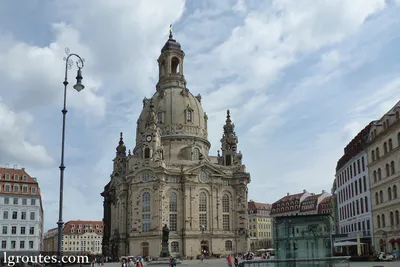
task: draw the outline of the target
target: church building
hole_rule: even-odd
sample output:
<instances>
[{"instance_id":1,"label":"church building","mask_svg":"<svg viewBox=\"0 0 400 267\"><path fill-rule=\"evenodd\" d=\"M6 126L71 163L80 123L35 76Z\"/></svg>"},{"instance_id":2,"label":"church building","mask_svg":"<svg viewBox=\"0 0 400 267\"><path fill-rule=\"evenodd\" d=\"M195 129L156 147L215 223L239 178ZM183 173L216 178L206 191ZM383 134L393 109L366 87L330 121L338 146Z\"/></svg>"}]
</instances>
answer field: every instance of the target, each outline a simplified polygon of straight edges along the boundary
<instances>
[{"instance_id":1,"label":"church building","mask_svg":"<svg viewBox=\"0 0 400 267\"><path fill-rule=\"evenodd\" d=\"M205 250L210 255L220 255L244 252L248 250L248 185L250 177L242 163L242 154L237 149L238 141L228 109L222 134L221 149L216 156L209 156L211 145L208 140L207 123L207 115L203 110L200 95L194 96L186 86L184 74L184 54L179 43L173 39L171 29L169 38L163 47L158 59L159 69L159 80L156 86L156 91L150 99L144 98L142 111L137 121L136 136L136 144L132 151L126 149L122 133L116 151L111 179L101 194L104 199L104 214L103 253L114 258L130 255L160 257L163 225L167 225L169 229L169 250L172 256L195 257Z\"/></svg>"}]
</instances>

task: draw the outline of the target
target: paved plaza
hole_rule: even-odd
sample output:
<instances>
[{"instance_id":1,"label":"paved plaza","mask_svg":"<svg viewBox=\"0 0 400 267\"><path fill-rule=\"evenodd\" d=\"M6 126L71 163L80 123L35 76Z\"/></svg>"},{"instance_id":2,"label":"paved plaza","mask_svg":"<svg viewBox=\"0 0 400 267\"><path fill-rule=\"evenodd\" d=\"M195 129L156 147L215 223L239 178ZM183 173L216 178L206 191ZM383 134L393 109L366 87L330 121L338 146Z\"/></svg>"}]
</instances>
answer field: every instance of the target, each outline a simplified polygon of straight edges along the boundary
<instances>
[{"instance_id":1,"label":"paved plaza","mask_svg":"<svg viewBox=\"0 0 400 267\"><path fill-rule=\"evenodd\" d=\"M226 267L228 266L225 259L210 259L203 262L199 260L189 260L181 261L183 262L177 266L188 266L199 267L203 266L222 267ZM374 267L378 266L387 267L399 267L400 265L400 261L396 261L392 262L352 262L350 263L350 267ZM105 266L103 267L121 267L121 263L107 263L103 265ZM164 265L160 265L146 264L146 266L164 266Z\"/></svg>"}]
</instances>

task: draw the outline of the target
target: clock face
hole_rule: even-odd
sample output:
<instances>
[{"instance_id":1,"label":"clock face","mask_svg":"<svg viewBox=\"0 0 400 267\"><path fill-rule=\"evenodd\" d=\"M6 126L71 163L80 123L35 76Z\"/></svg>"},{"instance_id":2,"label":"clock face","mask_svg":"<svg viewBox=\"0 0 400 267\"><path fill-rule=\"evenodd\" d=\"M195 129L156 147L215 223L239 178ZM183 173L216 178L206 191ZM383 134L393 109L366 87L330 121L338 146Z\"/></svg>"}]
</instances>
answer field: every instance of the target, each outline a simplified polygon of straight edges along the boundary
<instances>
[{"instance_id":1,"label":"clock face","mask_svg":"<svg viewBox=\"0 0 400 267\"><path fill-rule=\"evenodd\" d=\"M152 140L152 136L151 135L147 135L146 140L148 142L150 142Z\"/></svg>"}]
</instances>

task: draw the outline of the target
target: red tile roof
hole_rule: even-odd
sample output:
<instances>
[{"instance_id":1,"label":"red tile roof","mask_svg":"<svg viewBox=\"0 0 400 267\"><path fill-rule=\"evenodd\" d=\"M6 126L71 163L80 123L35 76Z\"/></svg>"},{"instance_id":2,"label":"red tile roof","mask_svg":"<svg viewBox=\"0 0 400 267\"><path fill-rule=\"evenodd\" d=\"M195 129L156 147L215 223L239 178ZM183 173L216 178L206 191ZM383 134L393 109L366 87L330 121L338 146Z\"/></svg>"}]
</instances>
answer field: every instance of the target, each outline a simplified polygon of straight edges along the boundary
<instances>
[{"instance_id":1,"label":"red tile roof","mask_svg":"<svg viewBox=\"0 0 400 267\"><path fill-rule=\"evenodd\" d=\"M316 194L318 195L313 194L309 196L302 201L300 207L300 212L306 212L316 210L317 206L318 198L323 194Z\"/></svg>"},{"instance_id":2,"label":"red tile roof","mask_svg":"<svg viewBox=\"0 0 400 267\"><path fill-rule=\"evenodd\" d=\"M274 203L272 205L271 215L276 214L290 212L295 212L300 210L300 198L306 193L307 193L305 190L304 192L296 194L290 195L288 195L280 199Z\"/></svg>"},{"instance_id":3,"label":"red tile roof","mask_svg":"<svg viewBox=\"0 0 400 267\"><path fill-rule=\"evenodd\" d=\"M19 169L15 168L0 168L0 193L13 195L40 196L40 189L37 181L26 172L24 168ZM21 185L27 185L27 191L25 194L22 190ZM11 187L9 192L5 192L5 185L9 184ZM14 192L14 186L19 186L18 192ZM31 193L31 188L36 188L35 193Z\"/></svg>"},{"instance_id":4,"label":"red tile roof","mask_svg":"<svg viewBox=\"0 0 400 267\"><path fill-rule=\"evenodd\" d=\"M332 204L333 196L328 196L321 201L318 206L318 213L321 214L331 214L332 212Z\"/></svg>"},{"instance_id":5,"label":"red tile roof","mask_svg":"<svg viewBox=\"0 0 400 267\"><path fill-rule=\"evenodd\" d=\"M103 233L103 221L87 221L79 220L76 220L72 221L68 221L65 225L63 229L63 233L67 234L71 234L71 230L74 229L74 234L83 234L85 233L84 229L90 230L94 230L94 232L99 233L101 232L99 231L100 229ZM78 229L81 229L81 233L78 232ZM85 225L89 226L87 227L89 228L85 228ZM79 225L81 225L81 228L79 228ZM92 225L92 228L90 228L90 225ZM96 228L96 225L98 225L98 228Z\"/></svg>"},{"instance_id":6,"label":"red tile roof","mask_svg":"<svg viewBox=\"0 0 400 267\"><path fill-rule=\"evenodd\" d=\"M271 210L272 206L271 204L255 202L253 201L249 201L248 204L248 209L251 210Z\"/></svg>"}]
</instances>

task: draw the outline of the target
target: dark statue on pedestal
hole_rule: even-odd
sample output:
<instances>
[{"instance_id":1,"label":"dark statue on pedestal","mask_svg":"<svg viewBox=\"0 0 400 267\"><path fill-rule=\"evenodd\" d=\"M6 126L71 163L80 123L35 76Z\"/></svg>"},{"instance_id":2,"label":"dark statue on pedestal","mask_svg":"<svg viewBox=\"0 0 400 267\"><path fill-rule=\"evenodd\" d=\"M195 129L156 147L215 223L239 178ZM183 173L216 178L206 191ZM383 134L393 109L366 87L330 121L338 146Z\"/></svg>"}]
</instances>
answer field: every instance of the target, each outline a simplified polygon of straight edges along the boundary
<instances>
[{"instance_id":1,"label":"dark statue on pedestal","mask_svg":"<svg viewBox=\"0 0 400 267\"><path fill-rule=\"evenodd\" d=\"M169 246L168 242L169 238L169 234L170 230L169 230L167 225L165 224L162 230L162 249L160 255L160 257L169 257L170 255L169 250Z\"/></svg>"}]
</instances>

